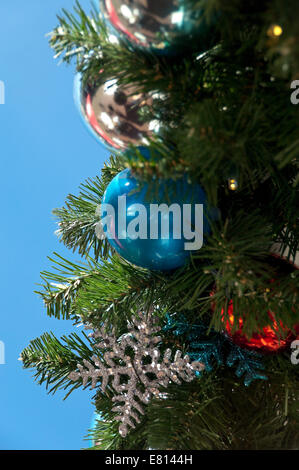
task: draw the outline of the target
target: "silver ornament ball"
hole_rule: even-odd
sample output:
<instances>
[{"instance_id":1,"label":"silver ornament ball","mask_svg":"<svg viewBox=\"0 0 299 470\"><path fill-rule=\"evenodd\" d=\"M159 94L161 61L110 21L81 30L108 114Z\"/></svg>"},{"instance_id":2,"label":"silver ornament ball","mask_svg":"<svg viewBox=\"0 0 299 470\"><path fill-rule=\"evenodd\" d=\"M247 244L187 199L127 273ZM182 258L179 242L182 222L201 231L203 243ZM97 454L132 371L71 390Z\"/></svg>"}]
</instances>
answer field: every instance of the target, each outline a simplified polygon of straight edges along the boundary
<instances>
[{"instance_id":1,"label":"silver ornament ball","mask_svg":"<svg viewBox=\"0 0 299 470\"><path fill-rule=\"evenodd\" d=\"M83 87L82 74L77 74L75 81L75 101L82 117L87 127L99 141L112 151L122 151L128 148L129 144L140 146L144 146L148 145L150 139L159 128L159 123L155 120L145 122L142 116L142 111L151 107L154 99L148 94L139 93L134 86L119 86L117 79L108 80L104 83L92 82L87 81Z\"/></svg>"},{"instance_id":2,"label":"silver ornament ball","mask_svg":"<svg viewBox=\"0 0 299 470\"><path fill-rule=\"evenodd\" d=\"M199 34L204 43L206 38L211 33L200 9L196 11L197 20L194 19L194 12L188 11L184 1L180 0L100 0L100 7L104 18L109 29L113 28L120 36L124 37L133 44L143 47L148 48L167 53L173 48L175 49L181 41L188 39L193 42L192 46L198 47L198 44L194 44L194 40Z\"/></svg>"}]
</instances>

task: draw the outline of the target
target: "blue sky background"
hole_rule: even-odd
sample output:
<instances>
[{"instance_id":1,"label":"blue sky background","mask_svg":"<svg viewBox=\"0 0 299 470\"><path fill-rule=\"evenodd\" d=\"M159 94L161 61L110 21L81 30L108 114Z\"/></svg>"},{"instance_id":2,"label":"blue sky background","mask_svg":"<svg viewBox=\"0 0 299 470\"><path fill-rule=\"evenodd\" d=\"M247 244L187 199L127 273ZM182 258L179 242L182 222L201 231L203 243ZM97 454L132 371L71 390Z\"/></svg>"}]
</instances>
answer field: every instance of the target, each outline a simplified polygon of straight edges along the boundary
<instances>
[{"instance_id":1,"label":"blue sky background","mask_svg":"<svg viewBox=\"0 0 299 470\"><path fill-rule=\"evenodd\" d=\"M67 257L78 259L61 245L54 234L56 227L51 212L52 208L62 206L68 193L76 193L80 182L97 174L109 153L89 135L82 123L73 102L72 92L74 67L60 66L54 60L45 34L57 24L56 15L64 7L70 9L75 0L1 0L0 5L0 79L6 83L6 103L0 107L1 220L0 242L1 258L0 285L1 292L0 329L0 340L5 343L6 365L0 365L0 449L78 449L88 445L83 439L91 422L93 407L91 403L92 391L75 391L64 403L62 391L54 396L46 394L45 387L37 385L32 378L32 372L23 369L18 359L20 351L29 344L30 340L51 329L58 337L74 330L70 322L60 321L47 317L40 298L33 293L39 280L39 271L51 267L46 257L55 250ZM80 0L83 6L89 7L89 0Z\"/></svg>"}]
</instances>

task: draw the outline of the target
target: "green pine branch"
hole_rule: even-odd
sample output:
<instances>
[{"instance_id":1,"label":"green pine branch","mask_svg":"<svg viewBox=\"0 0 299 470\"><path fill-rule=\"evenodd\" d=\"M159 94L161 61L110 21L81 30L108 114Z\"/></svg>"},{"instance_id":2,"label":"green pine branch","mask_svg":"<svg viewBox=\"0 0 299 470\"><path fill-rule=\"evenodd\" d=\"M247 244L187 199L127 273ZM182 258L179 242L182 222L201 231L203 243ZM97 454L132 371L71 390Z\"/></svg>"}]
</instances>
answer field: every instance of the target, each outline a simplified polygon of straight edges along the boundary
<instances>
[{"instance_id":1,"label":"green pine branch","mask_svg":"<svg viewBox=\"0 0 299 470\"><path fill-rule=\"evenodd\" d=\"M60 341L53 333L44 333L41 337L31 341L28 347L23 350L20 356L24 369L35 369L34 378L39 385L45 384L49 393L54 393L59 389L68 390L66 397L74 390L80 386L80 382L74 383L69 378L69 374L76 369L78 363L82 363L83 359L90 360L94 352L87 346L90 342L89 338L83 333L84 338L87 342L87 345L77 334L73 333L69 336L63 336Z\"/></svg>"},{"instance_id":2,"label":"green pine branch","mask_svg":"<svg viewBox=\"0 0 299 470\"><path fill-rule=\"evenodd\" d=\"M59 26L50 33L50 44L55 52L55 58L62 57L62 60L69 63L75 56L79 60L83 60L92 53L99 54L101 43L99 37L101 36L106 37L106 29L103 23L100 19L95 7L92 8L89 17L85 12L78 1L76 0L73 14L65 9L62 10L62 14L58 16Z\"/></svg>"},{"instance_id":3,"label":"green pine branch","mask_svg":"<svg viewBox=\"0 0 299 470\"><path fill-rule=\"evenodd\" d=\"M238 319L243 319L243 332L249 335L269 324L269 310L289 329L297 323L299 275L295 267L269 255L273 243L280 244L280 253L292 257L299 248L298 217L298 108L290 103L290 80L298 75L299 53L296 14L299 8L297 0L255 1L229 0L185 0L200 26L202 8L208 21L213 21L216 14L214 47L200 54L188 47L176 57L156 54L137 48L121 38L118 44L112 43L105 25L94 7L88 16L77 1L73 13L64 10L58 18L59 26L51 33L50 44L57 56L67 63L76 58L78 71L83 73L83 83L100 84L112 78L153 96L153 106L142 115L145 120L157 119L162 132L150 142L151 159L145 158L137 147L132 147L122 156L112 157L100 176L89 180L82 185L77 196L69 195L64 206L54 211L59 226L58 235L63 244L87 259L85 264L69 261L57 255L52 260L54 270L42 272L43 283L39 292L46 306L48 315L98 327L105 320L122 331L131 315L154 304L162 318L167 314L182 311L190 324L202 317L220 332L228 318L229 301L233 303L235 321L233 329L238 327ZM165 395L149 403L140 424L124 439L119 437L111 409L112 392L104 396L99 389L96 396L96 406L102 417L92 434L99 449L282 449L298 447L298 366L291 365L288 348L283 354L265 358L267 381L256 381L247 389L223 366L189 384L168 387ZM193 253L190 264L172 272L154 272L131 265L112 251L105 239L98 238L95 229L99 221L97 209L107 186L114 176L125 167L130 167L136 177L149 183L149 193L164 178L176 179L187 173L191 182L199 183L206 191L209 207L218 207L219 220L210 222L211 230L201 251ZM82 338L75 334L58 339L50 332L31 342L21 355L24 367L35 370L35 379L52 393L61 388L68 393L82 384L70 382L69 375L84 359L91 360L93 343L84 333ZM229 190L227 180L233 176L238 182L238 191ZM280 25L282 34L276 37L271 32L274 24ZM278 321L279 335L286 334ZM185 344L176 344L181 350Z\"/></svg>"},{"instance_id":4,"label":"green pine branch","mask_svg":"<svg viewBox=\"0 0 299 470\"><path fill-rule=\"evenodd\" d=\"M115 175L124 168L121 157L111 156L108 162L105 163L101 173L101 178L97 177L88 180L80 186L78 196L72 195L68 196L64 207L54 210L53 213L57 220L59 228L57 234L63 244L74 251L76 251L82 256L86 257L91 253L96 261L101 257L106 258L111 251L111 249L105 238L100 238L96 229L100 219L100 215L98 209L107 186Z\"/></svg>"},{"instance_id":5,"label":"green pine branch","mask_svg":"<svg viewBox=\"0 0 299 470\"><path fill-rule=\"evenodd\" d=\"M95 263L90 261L89 264L77 264L67 260L56 253L54 253L55 258L48 258L53 263L53 272L43 271L40 276L44 282L41 286L42 290L36 292L42 298L47 310L47 314L58 319L71 319L76 321L78 317L74 304L76 298L79 290L86 282L89 276L98 275L98 269Z\"/></svg>"},{"instance_id":6,"label":"green pine branch","mask_svg":"<svg viewBox=\"0 0 299 470\"><path fill-rule=\"evenodd\" d=\"M170 385L163 393L161 397L153 399L146 408L146 412L139 425L124 439L119 437L116 424L114 420L109 399L99 394L96 398L96 407L100 417L95 428L89 434L96 443L95 450L155 449L160 450L236 450L295 449L298 443L297 414L296 398L299 390L299 377L295 366L290 365L289 356L279 358L269 359L268 369L271 373L268 381L256 381L248 388L239 382L230 370L220 368L208 374L204 373L201 378L188 384L183 384L179 387Z\"/></svg>"},{"instance_id":7,"label":"green pine branch","mask_svg":"<svg viewBox=\"0 0 299 470\"><path fill-rule=\"evenodd\" d=\"M139 309L154 302L165 312L184 310L196 311L198 316L210 312L212 326L218 330L223 329L222 314L227 319L228 302L232 300L236 314L236 324L239 317L244 318L244 332L250 333L269 323L268 310L278 313L285 327L292 328L295 323L298 292L298 272L291 267L289 273L281 273L271 265L271 256L269 261L269 250L272 243L271 227L258 212L246 215L243 210L233 218L227 218L224 224L213 224L212 232L202 249L193 255L191 264L172 273L152 272L132 265L116 255L99 263L91 262L86 265L78 265L61 258L53 260L56 266L56 273L43 273L45 284L40 294L46 304L49 314L57 317L79 319L95 325L108 320L113 323L126 321L134 308ZM214 291L213 300L210 296ZM212 314L213 304L216 305Z\"/></svg>"}]
</instances>

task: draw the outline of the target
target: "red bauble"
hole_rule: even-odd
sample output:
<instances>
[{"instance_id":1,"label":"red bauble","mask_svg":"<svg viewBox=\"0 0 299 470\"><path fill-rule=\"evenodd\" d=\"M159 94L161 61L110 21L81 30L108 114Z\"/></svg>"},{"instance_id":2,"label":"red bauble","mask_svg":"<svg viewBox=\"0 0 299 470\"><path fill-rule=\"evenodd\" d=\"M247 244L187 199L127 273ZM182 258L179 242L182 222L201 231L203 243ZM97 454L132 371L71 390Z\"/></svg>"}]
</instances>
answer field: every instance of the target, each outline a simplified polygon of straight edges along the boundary
<instances>
[{"instance_id":1,"label":"red bauble","mask_svg":"<svg viewBox=\"0 0 299 470\"><path fill-rule=\"evenodd\" d=\"M226 323L225 329L233 342L239 346L252 350L255 350L264 353L273 353L281 351L289 345L295 337L294 333L288 329L285 328L281 321L279 321L279 326L276 320L274 314L268 311L268 313L271 323L267 326L263 328L261 332L253 334L251 338L248 338L243 332L243 320L239 317L239 329L233 333L231 331L234 323L233 306L231 301L228 308L229 319ZM294 327L296 334L299 334L299 324ZM281 339L281 330L286 334Z\"/></svg>"},{"instance_id":2,"label":"red bauble","mask_svg":"<svg viewBox=\"0 0 299 470\"><path fill-rule=\"evenodd\" d=\"M231 300L228 307L228 312L229 318L226 322L225 328L226 332L233 342L239 346L245 348L263 353L274 353L279 352L286 348L299 334L299 324L294 325L295 333L284 326L282 322L278 319L278 315L268 311L270 323L260 331L253 334L251 338L248 338L243 332L243 318L238 318L239 328L232 333L234 322L233 303ZM280 273L289 273L299 268L297 266L275 255L271 255L269 258L269 264L274 265ZM222 315L224 314L224 310L222 310ZM271 282L275 282L274 278Z\"/></svg>"}]
</instances>

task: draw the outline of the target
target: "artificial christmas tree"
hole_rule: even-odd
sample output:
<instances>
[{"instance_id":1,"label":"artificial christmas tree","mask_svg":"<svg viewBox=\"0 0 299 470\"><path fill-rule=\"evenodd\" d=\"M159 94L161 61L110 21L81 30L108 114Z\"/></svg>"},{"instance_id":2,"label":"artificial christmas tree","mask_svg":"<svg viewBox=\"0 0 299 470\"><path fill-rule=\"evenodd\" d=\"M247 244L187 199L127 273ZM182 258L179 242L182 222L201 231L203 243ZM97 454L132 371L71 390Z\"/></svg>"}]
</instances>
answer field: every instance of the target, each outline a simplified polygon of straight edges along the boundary
<instances>
[{"instance_id":1,"label":"artificial christmas tree","mask_svg":"<svg viewBox=\"0 0 299 470\"><path fill-rule=\"evenodd\" d=\"M53 392L63 388L68 394L82 385L96 388L94 400L98 418L90 436L97 449L178 449L294 449L299 447L298 420L299 367L291 359L299 323L298 300L299 274L294 262L298 246L298 181L299 111L291 97L299 70L298 1L189 0L166 2L167 22L163 25L159 0L119 2L101 0L88 15L77 2L74 15L65 11L49 41L56 54L67 62L76 57L81 90L102 90L96 101L84 102L83 116L90 126L90 111L97 126L106 126L115 142L130 135L132 123L124 102L134 103L134 119L138 116L140 129L159 129L127 140L122 148L113 145L114 152L99 175L83 184L77 196L69 195L64 207L53 211L59 223L58 236L65 245L86 259L78 264L56 256L53 260L56 270L42 273L44 283L41 292L49 316L70 320L94 331L90 336L73 334L60 340L50 333L35 340L20 354L25 368L34 368L36 380ZM201 236L204 242L178 265L172 264L171 253L155 265L136 266L136 259L160 259L154 243L141 244L139 239L154 234L136 218L133 232L112 238L120 219L109 219L110 237L104 237L102 204L107 202L104 192L126 167L136 182L132 198L141 190L145 201L162 205L153 240L162 246L181 232ZM191 188L199 185L205 195L201 226L197 226L192 215L175 225L175 211L186 195L178 183L183 178ZM249 342L235 340L238 336L263 339L263 332L269 332L269 312L275 315L275 325L271 330L271 344L283 344L267 354L263 348L248 348ZM171 197L159 198L160 181L167 182L170 194L175 189L178 204L170 210ZM192 32L173 35L179 18L192 22ZM116 16L128 29L120 29L118 38L110 39ZM126 236L137 256L123 259ZM113 104L107 102L108 83L113 83ZM163 231L164 216L168 218L171 234L167 237ZM142 205L137 196L138 207L130 208L130 216L134 218ZM145 30L150 32L150 42L141 39ZM122 86L133 91L129 97L121 92ZM197 201L187 200L192 211ZM270 253L275 243L276 258ZM114 21L109 23L112 5ZM102 142L110 143L99 133ZM136 41L129 37L133 30Z\"/></svg>"}]
</instances>

